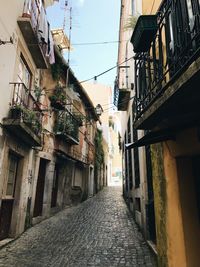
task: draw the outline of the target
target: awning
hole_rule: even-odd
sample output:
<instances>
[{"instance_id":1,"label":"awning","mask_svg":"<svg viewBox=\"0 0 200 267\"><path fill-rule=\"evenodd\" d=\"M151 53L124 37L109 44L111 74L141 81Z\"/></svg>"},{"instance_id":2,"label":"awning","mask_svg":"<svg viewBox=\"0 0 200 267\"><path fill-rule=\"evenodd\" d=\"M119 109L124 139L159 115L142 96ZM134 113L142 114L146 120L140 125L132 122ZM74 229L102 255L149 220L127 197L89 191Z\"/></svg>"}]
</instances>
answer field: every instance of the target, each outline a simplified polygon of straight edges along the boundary
<instances>
[{"instance_id":1,"label":"awning","mask_svg":"<svg viewBox=\"0 0 200 267\"><path fill-rule=\"evenodd\" d=\"M161 130L159 131L155 131L147 133L147 134L140 139L135 142L127 144L125 144L125 148L128 150L136 147L140 147L143 146L157 143L168 140L175 140L176 136L176 132L174 131L165 130Z\"/></svg>"}]
</instances>

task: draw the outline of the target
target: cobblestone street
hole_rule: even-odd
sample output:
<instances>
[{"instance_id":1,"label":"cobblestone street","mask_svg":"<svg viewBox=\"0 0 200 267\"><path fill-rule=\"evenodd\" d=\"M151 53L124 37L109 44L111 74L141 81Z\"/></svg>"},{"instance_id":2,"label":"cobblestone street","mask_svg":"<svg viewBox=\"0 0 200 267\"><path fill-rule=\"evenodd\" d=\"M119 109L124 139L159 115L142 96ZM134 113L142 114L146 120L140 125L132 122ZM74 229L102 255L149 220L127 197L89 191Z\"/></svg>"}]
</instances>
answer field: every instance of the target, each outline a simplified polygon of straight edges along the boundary
<instances>
[{"instance_id":1,"label":"cobblestone street","mask_svg":"<svg viewBox=\"0 0 200 267\"><path fill-rule=\"evenodd\" d=\"M9 244L0 251L0 266L7 267L27 267L62 266L79 267L89 266L93 267L100 266L104 267L125 266L156 266L154 258L132 218L121 195L121 188L106 188L94 197L77 206L72 208L68 208L47 220L31 228L23 234L20 238Z\"/></svg>"}]
</instances>

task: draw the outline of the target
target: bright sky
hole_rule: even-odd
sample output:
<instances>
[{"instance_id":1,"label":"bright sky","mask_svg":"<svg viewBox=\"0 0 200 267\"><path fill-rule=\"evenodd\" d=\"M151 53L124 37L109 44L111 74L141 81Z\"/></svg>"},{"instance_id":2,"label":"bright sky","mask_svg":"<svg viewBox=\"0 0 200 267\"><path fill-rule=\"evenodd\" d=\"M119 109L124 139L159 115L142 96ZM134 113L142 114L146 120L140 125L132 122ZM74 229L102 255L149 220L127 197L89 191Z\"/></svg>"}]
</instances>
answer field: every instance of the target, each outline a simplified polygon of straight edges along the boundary
<instances>
[{"instance_id":1,"label":"bright sky","mask_svg":"<svg viewBox=\"0 0 200 267\"><path fill-rule=\"evenodd\" d=\"M72 44L112 41L118 41L119 33L120 0L70 0L68 1L72 6L72 25L71 42ZM74 45L73 50L70 55L70 63L71 67L79 81L85 80L93 77L116 65L117 61L117 57L118 43L110 43L112 44L98 45ZM62 27L64 14L62 7L64 7L64 0L60 0L60 3L52 6L47 9L48 19L51 25L51 28L57 28ZM116 74L116 69L115 69L98 78L97 82L100 83L113 86L114 81ZM69 11L67 12L66 27L66 32L69 37ZM67 60L67 53L66 58Z\"/></svg>"}]
</instances>

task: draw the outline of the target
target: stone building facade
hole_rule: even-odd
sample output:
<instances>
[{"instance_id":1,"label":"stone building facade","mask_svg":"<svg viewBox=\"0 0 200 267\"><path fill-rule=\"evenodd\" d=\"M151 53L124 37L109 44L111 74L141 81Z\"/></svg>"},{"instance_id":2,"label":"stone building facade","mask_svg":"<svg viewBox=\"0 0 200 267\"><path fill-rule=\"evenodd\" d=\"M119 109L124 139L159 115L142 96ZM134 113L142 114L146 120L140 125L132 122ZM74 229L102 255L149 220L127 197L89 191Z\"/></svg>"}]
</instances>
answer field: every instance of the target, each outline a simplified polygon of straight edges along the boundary
<instances>
[{"instance_id":1,"label":"stone building facade","mask_svg":"<svg viewBox=\"0 0 200 267\"><path fill-rule=\"evenodd\" d=\"M96 129L96 122L99 118L92 103L87 94L64 59L61 48L55 34L63 34L63 39L67 42L67 38L61 30L51 32L50 26L46 17L46 7L52 5L55 1L26 0L24 1L4 1L0 13L0 28L1 36L0 55L1 59L0 66L0 81L2 92L0 111L0 156L0 240L10 237L15 237L22 233L25 229L49 216L68 205L76 204L94 194L94 163L95 151L94 140Z\"/></svg>"}]
</instances>

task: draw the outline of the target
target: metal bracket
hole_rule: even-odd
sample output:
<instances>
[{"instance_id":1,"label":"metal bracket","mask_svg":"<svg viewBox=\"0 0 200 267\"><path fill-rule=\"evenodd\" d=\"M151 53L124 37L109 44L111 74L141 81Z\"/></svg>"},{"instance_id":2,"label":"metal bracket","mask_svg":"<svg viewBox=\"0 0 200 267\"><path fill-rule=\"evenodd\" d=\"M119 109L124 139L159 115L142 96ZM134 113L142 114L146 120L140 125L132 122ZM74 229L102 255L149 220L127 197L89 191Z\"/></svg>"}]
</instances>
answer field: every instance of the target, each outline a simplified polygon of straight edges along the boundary
<instances>
[{"instance_id":1,"label":"metal bracket","mask_svg":"<svg viewBox=\"0 0 200 267\"><path fill-rule=\"evenodd\" d=\"M9 41L2 41L4 40L0 39L0 45L13 44L13 38L11 36Z\"/></svg>"}]
</instances>

